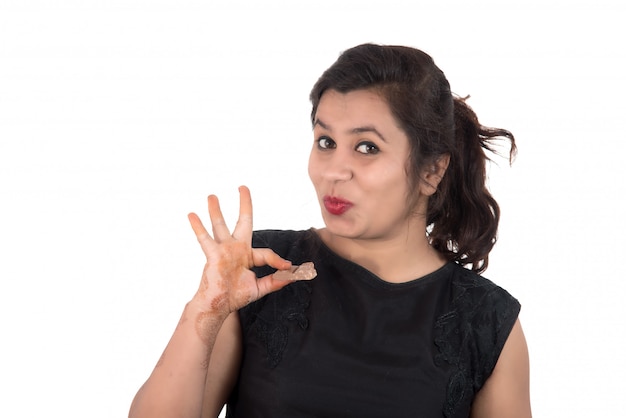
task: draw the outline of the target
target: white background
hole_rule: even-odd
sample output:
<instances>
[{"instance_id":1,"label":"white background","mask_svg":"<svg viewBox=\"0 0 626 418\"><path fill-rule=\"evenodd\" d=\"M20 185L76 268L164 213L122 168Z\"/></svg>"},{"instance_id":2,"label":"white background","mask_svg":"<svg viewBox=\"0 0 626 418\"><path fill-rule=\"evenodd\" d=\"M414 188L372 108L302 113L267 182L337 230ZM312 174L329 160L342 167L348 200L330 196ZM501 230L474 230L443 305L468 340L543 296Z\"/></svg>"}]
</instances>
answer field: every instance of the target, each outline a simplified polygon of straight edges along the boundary
<instances>
[{"instance_id":1,"label":"white background","mask_svg":"<svg viewBox=\"0 0 626 418\"><path fill-rule=\"evenodd\" d=\"M472 1L342 2L139 0L0 1L0 417L125 417L132 397L152 369L173 330L184 305L195 291L204 260L185 217L190 210L204 214L207 193L219 194L231 221L237 216L237 185L247 184L253 192L256 228L305 228L322 225L305 170L311 139L308 93L316 79L343 49L364 42L403 44L420 48L431 54L448 77L455 93L472 96L469 102L484 124L511 129L518 139L520 156L511 168L504 159L491 169L491 187L503 210L500 235L487 275L523 302L522 320L530 347L533 410L536 417L624 417L625 330L624 271L624 125L626 82L624 11L617 1Z\"/></svg>"}]
</instances>

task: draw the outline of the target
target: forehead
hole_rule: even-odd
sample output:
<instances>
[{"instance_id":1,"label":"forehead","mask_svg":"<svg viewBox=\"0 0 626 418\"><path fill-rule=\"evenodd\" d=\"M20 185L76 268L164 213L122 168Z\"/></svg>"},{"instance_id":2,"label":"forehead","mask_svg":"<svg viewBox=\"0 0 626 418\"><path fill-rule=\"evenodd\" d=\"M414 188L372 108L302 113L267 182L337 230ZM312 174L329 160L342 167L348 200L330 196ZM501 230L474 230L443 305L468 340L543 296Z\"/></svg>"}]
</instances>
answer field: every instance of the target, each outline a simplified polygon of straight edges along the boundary
<instances>
[{"instance_id":1,"label":"forehead","mask_svg":"<svg viewBox=\"0 0 626 418\"><path fill-rule=\"evenodd\" d=\"M358 90L342 93L335 90L327 90L321 97L317 109L314 122L318 119L330 125L334 122L361 124L365 122L369 124L385 124L398 125L385 98L375 91L371 90Z\"/></svg>"}]
</instances>

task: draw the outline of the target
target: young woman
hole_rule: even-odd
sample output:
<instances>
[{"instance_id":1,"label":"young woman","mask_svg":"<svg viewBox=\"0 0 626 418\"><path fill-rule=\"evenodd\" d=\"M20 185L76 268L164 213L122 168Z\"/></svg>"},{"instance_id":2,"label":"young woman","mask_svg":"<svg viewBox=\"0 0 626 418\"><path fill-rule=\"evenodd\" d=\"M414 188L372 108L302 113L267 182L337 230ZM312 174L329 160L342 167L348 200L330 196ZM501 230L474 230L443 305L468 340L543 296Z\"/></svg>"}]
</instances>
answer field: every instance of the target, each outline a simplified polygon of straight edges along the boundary
<instances>
[{"instance_id":1,"label":"young woman","mask_svg":"<svg viewBox=\"0 0 626 418\"><path fill-rule=\"evenodd\" d=\"M225 225L216 196L207 198L213 234L209 234L195 213L188 217L207 259L199 289L183 311L180 322L154 371L134 398L130 417L215 417L226 403L229 417L530 417L528 352L518 317L520 305L509 293L480 275L487 267L489 253L495 243L500 209L485 185L486 152L494 139L509 139L512 157L516 148L510 131L483 127L463 100L453 96L446 78L428 55L414 48L365 44L346 51L320 78L311 92L314 139L309 162L309 174L317 194L326 228L301 231L253 231L250 190L240 187L240 216L232 234ZM290 271L306 262L313 262L317 275L313 280L282 280L276 270Z\"/></svg>"}]
</instances>

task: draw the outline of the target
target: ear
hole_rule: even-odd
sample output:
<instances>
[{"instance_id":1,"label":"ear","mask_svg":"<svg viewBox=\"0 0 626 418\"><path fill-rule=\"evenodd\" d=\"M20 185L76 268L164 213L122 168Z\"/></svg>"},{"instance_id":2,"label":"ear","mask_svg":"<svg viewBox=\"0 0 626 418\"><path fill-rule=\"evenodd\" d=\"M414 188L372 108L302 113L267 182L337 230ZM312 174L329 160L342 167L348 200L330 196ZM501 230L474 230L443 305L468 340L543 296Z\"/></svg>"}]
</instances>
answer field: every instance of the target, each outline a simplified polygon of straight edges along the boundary
<instances>
[{"instance_id":1,"label":"ear","mask_svg":"<svg viewBox=\"0 0 626 418\"><path fill-rule=\"evenodd\" d=\"M422 173L420 185L420 191L422 195L431 196L436 192L439 185L445 174L450 162L450 154L443 154L437 158L430 164L427 167Z\"/></svg>"}]
</instances>

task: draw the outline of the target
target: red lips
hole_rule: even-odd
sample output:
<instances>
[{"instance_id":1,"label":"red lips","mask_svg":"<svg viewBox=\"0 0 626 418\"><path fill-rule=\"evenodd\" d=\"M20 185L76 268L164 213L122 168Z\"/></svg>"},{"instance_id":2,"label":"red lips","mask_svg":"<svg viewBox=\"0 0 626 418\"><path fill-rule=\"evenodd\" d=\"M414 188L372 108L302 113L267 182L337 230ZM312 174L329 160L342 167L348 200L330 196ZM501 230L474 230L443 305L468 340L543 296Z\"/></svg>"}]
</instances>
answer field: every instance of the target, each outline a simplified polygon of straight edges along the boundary
<instances>
[{"instance_id":1,"label":"red lips","mask_svg":"<svg viewBox=\"0 0 626 418\"><path fill-rule=\"evenodd\" d=\"M352 207L353 203L343 199L335 197L329 196L325 196L323 199L323 203L326 210L330 213L334 215L340 215L344 213Z\"/></svg>"}]
</instances>

